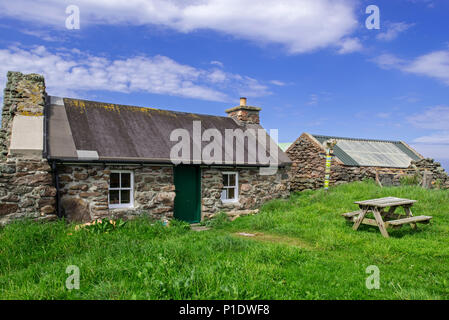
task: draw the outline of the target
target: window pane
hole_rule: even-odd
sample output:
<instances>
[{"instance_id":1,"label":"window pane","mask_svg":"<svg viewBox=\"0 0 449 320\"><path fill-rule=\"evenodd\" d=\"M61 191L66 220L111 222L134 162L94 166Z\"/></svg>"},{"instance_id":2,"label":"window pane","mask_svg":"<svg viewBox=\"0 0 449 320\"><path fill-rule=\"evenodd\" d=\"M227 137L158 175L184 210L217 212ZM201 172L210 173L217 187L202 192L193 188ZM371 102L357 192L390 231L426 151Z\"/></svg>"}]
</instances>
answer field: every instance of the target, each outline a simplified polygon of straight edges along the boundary
<instances>
[{"instance_id":1,"label":"window pane","mask_svg":"<svg viewBox=\"0 0 449 320\"><path fill-rule=\"evenodd\" d=\"M109 193L109 203L112 204L119 204L119 191L117 190L110 190Z\"/></svg>"},{"instance_id":2,"label":"window pane","mask_svg":"<svg viewBox=\"0 0 449 320\"><path fill-rule=\"evenodd\" d=\"M121 193L121 204L129 204L130 202L130 190L122 190Z\"/></svg>"},{"instance_id":3,"label":"window pane","mask_svg":"<svg viewBox=\"0 0 449 320\"><path fill-rule=\"evenodd\" d=\"M229 174L229 186L235 186L236 182L235 179L236 181L236 176L235 174L231 174L230 176Z\"/></svg>"},{"instance_id":4,"label":"window pane","mask_svg":"<svg viewBox=\"0 0 449 320\"><path fill-rule=\"evenodd\" d=\"M228 191L228 199L234 199L235 197L235 189L233 188L229 188Z\"/></svg>"},{"instance_id":5,"label":"window pane","mask_svg":"<svg viewBox=\"0 0 449 320\"><path fill-rule=\"evenodd\" d=\"M131 182L131 174L129 173L121 173L121 187L124 188L130 188Z\"/></svg>"},{"instance_id":6,"label":"window pane","mask_svg":"<svg viewBox=\"0 0 449 320\"><path fill-rule=\"evenodd\" d=\"M229 175L227 174L223 174L223 185L225 186L229 186Z\"/></svg>"},{"instance_id":7,"label":"window pane","mask_svg":"<svg viewBox=\"0 0 449 320\"><path fill-rule=\"evenodd\" d=\"M227 191L225 188L223 191L222 189L221 198L222 200L226 200L227 198Z\"/></svg>"},{"instance_id":8,"label":"window pane","mask_svg":"<svg viewBox=\"0 0 449 320\"><path fill-rule=\"evenodd\" d=\"M120 185L119 184L120 174L118 173L111 173L110 178L110 188L119 188Z\"/></svg>"}]
</instances>

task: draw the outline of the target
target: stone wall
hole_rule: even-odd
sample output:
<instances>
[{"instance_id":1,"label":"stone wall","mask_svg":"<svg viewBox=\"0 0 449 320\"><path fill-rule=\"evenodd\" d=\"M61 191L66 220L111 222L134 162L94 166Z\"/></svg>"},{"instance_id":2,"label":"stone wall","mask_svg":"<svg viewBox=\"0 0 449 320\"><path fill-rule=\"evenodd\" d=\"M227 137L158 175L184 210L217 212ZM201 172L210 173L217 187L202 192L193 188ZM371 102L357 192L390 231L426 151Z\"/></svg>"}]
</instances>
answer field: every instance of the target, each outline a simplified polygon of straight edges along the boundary
<instances>
[{"instance_id":1,"label":"stone wall","mask_svg":"<svg viewBox=\"0 0 449 320\"><path fill-rule=\"evenodd\" d=\"M68 221L88 221L99 218L108 217L132 217L145 213L156 219L169 218L173 217L175 190L172 167L143 166L115 166L93 165L70 165L60 164L57 169L60 182L61 203ZM280 169L276 175L261 176L258 169L238 169L239 175L239 203L222 203L220 198L223 186L222 181L222 171L230 171L226 169L216 169L202 168L202 217L207 218L220 211L225 211L232 215L246 213L257 208L265 202L275 198L285 198L289 196L288 176L287 169ZM134 207L129 209L108 209L108 194L109 178L111 170L130 170L134 172Z\"/></svg>"},{"instance_id":2,"label":"stone wall","mask_svg":"<svg viewBox=\"0 0 449 320\"><path fill-rule=\"evenodd\" d=\"M115 166L93 165L67 165L59 164L58 169L59 183L61 195L61 201L62 207L68 220L73 221L89 221L95 219L106 217L130 217L138 215L144 212L157 219L173 217L174 194L173 173L173 167L147 166ZM134 207L131 209L109 209L108 200L109 177L112 170L129 170L134 172Z\"/></svg>"},{"instance_id":3,"label":"stone wall","mask_svg":"<svg viewBox=\"0 0 449 320\"><path fill-rule=\"evenodd\" d=\"M0 224L4 224L19 218L32 218L38 220L55 219L55 198L56 190L53 185L53 179L50 166L41 156L13 156L9 154L13 120L16 115L34 117L42 117L44 112L45 96L45 84L42 76L34 74L25 75L18 72L8 72L8 79L4 93L4 103L2 111L2 125L0 133Z\"/></svg>"},{"instance_id":4,"label":"stone wall","mask_svg":"<svg viewBox=\"0 0 449 320\"><path fill-rule=\"evenodd\" d=\"M434 188L438 188L449 189L449 176L439 162L434 161L433 159L427 158L428 159L423 159L419 161L412 161L410 168L410 174L418 174L421 178L425 172L430 172L432 180L431 184Z\"/></svg>"},{"instance_id":5,"label":"stone wall","mask_svg":"<svg viewBox=\"0 0 449 320\"><path fill-rule=\"evenodd\" d=\"M202 168L202 216L207 218L220 211L224 211L231 215L243 214L258 208L264 203L270 200L278 198L287 198L289 195L289 175L288 177L289 168L280 168L276 174L272 175L259 175L259 169L237 169L235 170L210 168L212 169ZM239 201L235 203L223 203L221 200L221 194L223 186L223 180L222 173L227 171L238 172L239 196Z\"/></svg>"}]
</instances>

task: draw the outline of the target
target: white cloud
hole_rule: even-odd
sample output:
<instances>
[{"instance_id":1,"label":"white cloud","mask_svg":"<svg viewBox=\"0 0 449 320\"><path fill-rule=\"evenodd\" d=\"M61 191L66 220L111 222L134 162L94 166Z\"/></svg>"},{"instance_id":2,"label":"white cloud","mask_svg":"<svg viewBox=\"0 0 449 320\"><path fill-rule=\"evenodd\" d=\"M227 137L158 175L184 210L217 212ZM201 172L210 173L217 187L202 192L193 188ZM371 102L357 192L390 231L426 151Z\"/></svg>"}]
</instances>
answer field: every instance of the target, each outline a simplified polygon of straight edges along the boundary
<instances>
[{"instance_id":1,"label":"white cloud","mask_svg":"<svg viewBox=\"0 0 449 320\"><path fill-rule=\"evenodd\" d=\"M287 83L277 80L271 80L270 83L277 86L285 86L286 84Z\"/></svg>"},{"instance_id":2,"label":"white cloud","mask_svg":"<svg viewBox=\"0 0 449 320\"><path fill-rule=\"evenodd\" d=\"M381 67L387 69L397 69L407 73L410 73L434 78L442 82L447 85L449 85L449 50L443 50L439 51L435 51L418 57L409 61L401 59L391 54L383 54L371 60L376 63Z\"/></svg>"},{"instance_id":3,"label":"white cloud","mask_svg":"<svg viewBox=\"0 0 449 320\"><path fill-rule=\"evenodd\" d=\"M313 105L316 105L317 104L319 99L317 94L310 94L309 97L309 101L305 104L311 106Z\"/></svg>"},{"instance_id":4,"label":"white cloud","mask_svg":"<svg viewBox=\"0 0 449 320\"><path fill-rule=\"evenodd\" d=\"M76 49L70 50L60 50L56 52L49 52L43 45L29 49L15 47L0 50L0 86L4 88L6 79L6 72L10 70L20 71L24 73L39 73L45 76L48 94L65 96L70 95L78 95L83 92L98 90L129 93L134 92L143 92L178 96L215 101L231 101L230 96L260 96L270 94L267 87L256 80L247 76L229 73L216 69L206 70L179 63L165 56L137 56L115 60L83 53Z\"/></svg>"},{"instance_id":5,"label":"white cloud","mask_svg":"<svg viewBox=\"0 0 449 320\"><path fill-rule=\"evenodd\" d=\"M445 148L449 150L449 133L448 131L444 131L442 132L436 133L429 135L420 137L415 139L414 142L418 143L435 144L446 145Z\"/></svg>"},{"instance_id":6,"label":"white cloud","mask_svg":"<svg viewBox=\"0 0 449 320\"><path fill-rule=\"evenodd\" d=\"M0 2L0 15L62 28L65 26L65 7L69 4L79 5L82 28L90 24L159 25L185 33L203 29L208 29L259 43L273 43L285 46L290 53L301 53L329 47L340 48L340 53L352 52L361 49L359 40L349 38L357 26L356 12L357 2L353 0L236 0L124 0L73 0L69 2L57 0L15 0Z\"/></svg>"},{"instance_id":7,"label":"white cloud","mask_svg":"<svg viewBox=\"0 0 449 320\"><path fill-rule=\"evenodd\" d=\"M363 48L361 43L359 39L357 38L347 38L349 39L344 39L341 43L341 47L338 51L339 54L345 54L359 51Z\"/></svg>"},{"instance_id":8,"label":"white cloud","mask_svg":"<svg viewBox=\"0 0 449 320\"><path fill-rule=\"evenodd\" d=\"M374 62L384 69L391 69L393 68L400 69L404 63L404 60L400 59L394 55L390 54L382 54L377 57L374 58L370 61Z\"/></svg>"},{"instance_id":9,"label":"white cloud","mask_svg":"<svg viewBox=\"0 0 449 320\"><path fill-rule=\"evenodd\" d=\"M415 103L421 100L417 95L418 94L411 92L413 93L408 93L402 96L396 97L395 99L397 100L404 101L408 103Z\"/></svg>"},{"instance_id":10,"label":"white cloud","mask_svg":"<svg viewBox=\"0 0 449 320\"><path fill-rule=\"evenodd\" d=\"M423 112L418 114L411 115L407 119L411 124L418 128L436 130L447 130L449 126L449 106L436 106L428 108Z\"/></svg>"},{"instance_id":11,"label":"white cloud","mask_svg":"<svg viewBox=\"0 0 449 320\"><path fill-rule=\"evenodd\" d=\"M414 25L415 24L408 24L404 22L400 22L396 23L391 23L387 25L387 30L384 32L379 33L376 37L377 39L385 41L391 41L395 39L399 36L400 33L404 32Z\"/></svg>"},{"instance_id":12,"label":"white cloud","mask_svg":"<svg viewBox=\"0 0 449 320\"><path fill-rule=\"evenodd\" d=\"M428 129L434 131L427 135L419 137L413 140L414 145L417 150L425 156L440 159L449 159L449 133L448 129L449 123L449 107L445 106L438 106L429 108L422 113L413 115L406 119L417 128Z\"/></svg>"},{"instance_id":13,"label":"white cloud","mask_svg":"<svg viewBox=\"0 0 449 320\"><path fill-rule=\"evenodd\" d=\"M309 94L309 96L308 100L305 104L309 106L313 106L318 104L322 102L327 102L332 100L332 95L330 92L322 91L323 92Z\"/></svg>"},{"instance_id":14,"label":"white cloud","mask_svg":"<svg viewBox=\"0 0 449 320\"><path fill-rule=\"evenodd\" d=\"M20 32L26 35L27 35L39 38L45 41L50 42L61 41L61 38L59 38L50 34L49 32L40 30L32 30L22 29L24 30L20 30Z\"/></svg>"},{"instance_id":15,"label":"white cloud","mask_svg":"<svg viewBox=\"0 0 449 320\"><path fill-rule=\"evenodd\" d=\"M447 144L432 144L418 143L414 143L410 145L422 155L427 158L430 158L442 160L448 160L449 158L449 148Z\"/></svg>"},{"instance_id":16,"label":"white cloud","mask_svg":"<svg viewBox=\"0 0 449 320\"><path fill-rule=\"evenodd\" d=\"M449 86L449 51L437 51L421 56L417 58L405 67L402 69L407 72L424 75L439 79Z\"/></svg>"},{"instance_id":17,"label":"white cloud","mask_svg":"<svg viewBox=\"0 0 449 320\"><path fill-rule=\"evenodd\" d=\"M224 66L224 64L222 62L218 61L211 61L210 64L218 66L218 67L223 68Z\"/></svg>"}]
</instances>

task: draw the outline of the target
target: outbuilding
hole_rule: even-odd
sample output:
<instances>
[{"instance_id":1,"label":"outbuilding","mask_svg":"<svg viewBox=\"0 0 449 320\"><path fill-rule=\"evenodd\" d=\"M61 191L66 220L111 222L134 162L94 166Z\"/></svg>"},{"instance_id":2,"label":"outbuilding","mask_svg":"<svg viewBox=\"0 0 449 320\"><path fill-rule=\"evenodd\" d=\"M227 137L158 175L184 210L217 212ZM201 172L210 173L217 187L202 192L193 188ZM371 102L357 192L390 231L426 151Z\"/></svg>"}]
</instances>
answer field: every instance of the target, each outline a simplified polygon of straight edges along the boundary
<instances>
[{"instance_id":1,"label":"outbuilding","mask_svg":"<svg viewBox=\"0 0 449 320\"><path fill-rule=\"evenodd\" d=\"M308 189L318 189L324 187L327 142L332 146L331 151L332 161L331 159L330 181L331 185L367 179L374 179L383 185L399 185L401 176L418 174L422 176L425 171L431 173L434 181L440 181L443 187L449 187L449 179L440 164L430 159L426 159L420 154L403 141L350 138L303 133L295 142L279 144L281 148L287 153L292 162L291 171L291 191L300 191Z\"/></svg>"}]
</instances>

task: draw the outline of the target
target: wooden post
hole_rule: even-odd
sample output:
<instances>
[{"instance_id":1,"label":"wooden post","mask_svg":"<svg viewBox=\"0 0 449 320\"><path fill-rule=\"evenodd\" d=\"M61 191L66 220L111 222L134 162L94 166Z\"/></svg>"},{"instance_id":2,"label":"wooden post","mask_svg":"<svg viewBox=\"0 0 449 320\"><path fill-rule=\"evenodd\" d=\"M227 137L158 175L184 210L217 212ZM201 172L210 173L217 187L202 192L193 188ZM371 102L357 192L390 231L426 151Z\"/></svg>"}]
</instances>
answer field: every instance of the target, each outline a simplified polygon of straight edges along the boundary
<instances>
[{"instance_id":1,"label":"wooden post","mask_svg":"<svg viewBox=\"0 0 449 320\"><path fill-rule=\"evenodd\" d=\"M379 178L379 173L376 169L376 173L375 178L376 182L381 188L383 187Z\"/></svg>"},{"instance_id":2,"label":"wooden post","mask_svg":"<svg viewBox=\"0 0 449 320\"><path fill-rule=\"evenodd\" d=\"M426 171L423 174L422 187L428 189L430 189L432 185L433 175L432 177L432 172Z\"/></svg>"},{"instance_id":3,"label":"wooden post","mask_svg":"<svg viewBox=\"0 0 449 320\"><path fill-rule=\"evenodd\" d=\"M411 210L411 206L404 206L404 210L406 213L407 217L411 218L412 217L413 217L412 211ZM412 229L416 229L417 228L417 224L415 223L411 223L410 225Z\"/></svg>"},{"instance_id":4,"label":"wooden post","mask_svg":"<svg viewBox=\"0 0 449 320\"><path fill-rule=\"evenodd\" d=\"M358 230L358 229L360 225L364 219L365 216L369 209L369 207L364 207L360 206L360 208L362 211L357 218L353 226L353 230Z\"/></svg>"},{"instance_id":5,"label":"wooden post","mask_svg":"<svg viewBox=\"0 0 449 320\"><path fill-rule=\"evenodd\" d=\"M382 218L378 208L374 207L373 209L373 213L378 226L381 233L386 239L387 237L388 239L389 235L386 229L385 224Z\"/></svg>"}]
</instances>

